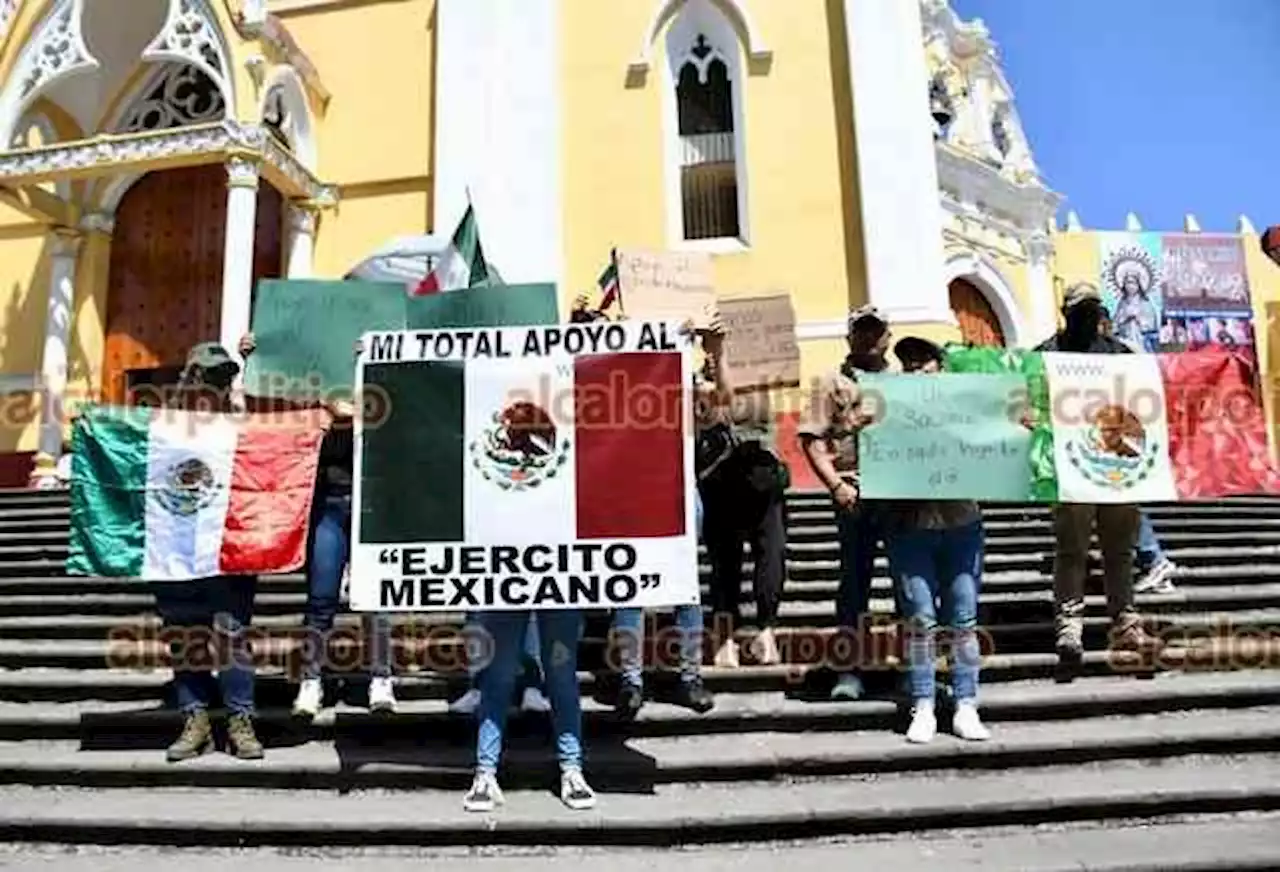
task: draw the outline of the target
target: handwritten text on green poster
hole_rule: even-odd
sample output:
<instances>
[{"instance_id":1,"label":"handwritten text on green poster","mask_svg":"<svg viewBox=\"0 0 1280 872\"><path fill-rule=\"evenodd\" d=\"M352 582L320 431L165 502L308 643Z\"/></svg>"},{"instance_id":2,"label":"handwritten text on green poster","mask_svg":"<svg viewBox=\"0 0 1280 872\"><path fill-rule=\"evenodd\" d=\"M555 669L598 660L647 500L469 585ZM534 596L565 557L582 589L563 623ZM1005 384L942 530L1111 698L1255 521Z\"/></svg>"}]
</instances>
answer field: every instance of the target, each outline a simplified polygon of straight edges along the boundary
<instances>
[{"instance_id":1,"label":"handwritten text on green poster","mask_svg":"<svg viewBox=\"0 0 1280 872\"><path fill-rule=\"evenodd\" d=\"M878 411L876 423L863 430L859 438L861 494L866 499L971 499L995 501L1027 501L1031 494L1029 455L1031 433L1019 422L1026 399L1026 381L1019 375L935 374L890 374L860 377L860 382Z\"/></svg>"}]
</instances>

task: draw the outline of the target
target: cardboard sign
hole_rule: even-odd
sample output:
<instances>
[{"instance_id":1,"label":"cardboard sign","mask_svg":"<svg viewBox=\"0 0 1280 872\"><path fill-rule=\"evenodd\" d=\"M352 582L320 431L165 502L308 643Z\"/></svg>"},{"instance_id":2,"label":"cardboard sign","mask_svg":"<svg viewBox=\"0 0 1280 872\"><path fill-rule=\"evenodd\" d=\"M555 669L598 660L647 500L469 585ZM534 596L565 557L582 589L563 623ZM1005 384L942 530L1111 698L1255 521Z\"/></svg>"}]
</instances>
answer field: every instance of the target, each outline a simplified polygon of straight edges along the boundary
<instances>
[{"instance_id":1,"label":"cardboard sign","mask_svg":"<svg viewBox=\"0 0 1280 872\"><path fill-rule=\"evenodd\" d=\"M730 384L737 390L767 387L790 387L800 385L800 353L796 340L795 315L789 295L782 294L761 297L720 300L719 311L726 330L725 356Z\"/></svg>"},{"instance_id":2,"label":"cardboard sign","mask_svg":"<svg viewBox=\"0 0 1280 872\"><path fill-rule=\"evenodd\" d=\"M709 313L716 303L711 258L709 254L689 252L668 252L631 249L617 249L618 278L623 310L629 318L653 321L693 321L696 327L706 327L709 322Z\"/></svg>"}]
</instances>

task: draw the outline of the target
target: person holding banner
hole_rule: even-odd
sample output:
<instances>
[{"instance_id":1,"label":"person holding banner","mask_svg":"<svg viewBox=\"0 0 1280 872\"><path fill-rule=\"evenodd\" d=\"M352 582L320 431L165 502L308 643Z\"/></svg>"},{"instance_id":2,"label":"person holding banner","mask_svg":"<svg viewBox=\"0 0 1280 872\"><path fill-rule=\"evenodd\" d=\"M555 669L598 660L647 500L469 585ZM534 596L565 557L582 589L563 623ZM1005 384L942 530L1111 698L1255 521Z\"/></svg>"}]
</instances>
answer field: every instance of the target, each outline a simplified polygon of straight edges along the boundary
<instances>
[{"instance_id":1,"label":"person holding banner","mask_svg":"<svg viewBox=\"0 0 1280 872\"><path fill-rule=\"evenodd\" d=\"M717 456L707 458L706 439L716 424L715 411L731 400L732 393L727 380L727 368L721 365L725 332L718 313L711 313L709 328L699 332L705 360L703 371L695 375L693 386L697 435L696 464L700 481L724 457L713 449L707 449ZM714 697L704 686L701 674L704 621L701 603L675 607L675 630L679 653L680 685L674 702L702 714L714 708ZM618 645L622 686L614 706L621 716L628 719L636 717L643 704L644 612L640 609L618 609L615 614L612 630ZM695 526L700 539L703 531L703 504L698 486L694 485L691 492L695 502ZM685 333L694 333L692 322L685 325Z\"/></svg>"},{"instance_id":2,"label":"person holding banner","mask_svg":"<svg viewBox=\"0 0 1280 872\"><path fill-rule=\"evenodd\" d=\"M348 400L334 400L327 405L333 421L322 442L308 537L306 573L308 593L305 624L309 635L304 645L301 680L292 710L296 717L313 719L323 706L322 667L327 657L329 639L340 604L342 579L350 558L352 499L354 464L354 405ZM385 614L367 613L363 621L365 642L372 662L368 698L370 712L393 713L396 706L391 666L390 622ZM248 334L240 340L240 353L247 358L256 347L253 334Z\"/></svg>"},{"instance_id":3,"label":"person holding banner","mask_svg":"<svg viewBox=\"0 0 1280 872\"><path fill-rule=\"evenodd\" d=\"M857 432L872 422L871 410L864 402L858 384L859 373L885 371L891 336L888 323L875 307L868 305L853 311L848 318L848 355L839 369L825 378L809 398L808 407L798 426L799 443L816 476L831 492L840 544L840 577L836 603L838 632L850 642L847 656L843 652L832 658L838 676L831 695L833 699L856 700L865 692L857 666L861 656L863 631L868 610L876 551L881 535L878 505L859 499Z\"/></svg>"},{"instance_id":4,"label":"person holding banner","mask_svg":"<svg viewBox=\"0 0 1280 872\"><path fill-rule=\"evenodd\" d=\"M1135 553L1135 569L1138 577L1134 585L1134 593L1174 594L1178 590L1170 579L1177 566L1164 555L1149 515L1145 510L1140 509L1139 528ZM1101 316L1100 333L1106 337L1115 338L1112 320L1104 306ZM1144 353L1144 348L1123 339L1117 339L1136 353Z\"/></svg>"},{"instance_id":5,"label":"person holding banner","mask_svg":"<svg viewBox=\"0 0 1280 872\"><path fill-rule=\"evenodd\" d=\"M586 810L595 807L596 795L584 778L582 770L583 756L580 691L577 675L577 656L583 628L583 612L573 609L545 609L531 613L536 617L552 710L552 721L561 773L560 798L572 810ZM519 660L530 624L528 611L487 612L481 621L492 637L492 658L478 677L480 688L479 720L476 744L476 767L472 785L463 798L466 811L489 812L505 801L496 777L502 752L508 705L514 689Z\"/></svg>"},{"instance_id":6,"label":"person holding banner","mask_svg":"<svg viewBox=\"0 0 1280 872\"><path fill-rule=\"evenodd\" d=\"M977 698L981 653L977 635L978 605L983 565L984 539L981 512L976 502L965 500L893 501L884 507L883 526L889 569L907 626L906 656L913 709L906 737L909 743L924 744L932 741L938 731L935 710L936 683L936 635L940 624L950 630L951 679L955 706L952 722L953 733L966 741L985 741L991 736L978 715ZM894 351L906 373L937 373L941 368L944 354L939 346L921 338L907 337L895 344Z\"/></svg>"},{"instance_id":7,"label":"person holding banner","mask_svg":"<svg viewBox=\"0 0 1280 872\"><path fill-rule=\"evenodd\" d=\"M172 763L197 757L213 747L213 733L208 711L213 694L214 679L207 663L217 660L210 652L211 635L224 637L229 644L212 646L230 661L218 664L217 677L223 705L229 713L227 736L230 752L242 759L261 759L265 751L253 728L255 669L245 632L251 623L258 578L250 576L220 576L188 581L155 582L152 586L163 627L170 635L181 632L186 638L171 644L177 707L185 718L181 735L166 749L166 759ZM217 343L203 343L191 349L179 381L176 399L184 410L223 413L235 412L230 391L241 366ZM194 661L206 664L199 668L191 668Z\"/></svg>"},{"instance_id":8,"label":"person holding banner","mask_svg":"<svg viewBox=\"0 0 1280 872\"><path fill-rule=\"evenodd\" d=\"M1084 587L1088 571L1089 546L1095 525L1102 554L1108 611L1113 623L1111 647L1117 650L1148 650L1153 641L1143 628L1134 604L1133 567L1141 516L1138 506L1129 504L1060 504L1054 507L1054 533L1056 542L1054 566L1054 588L1056 604L1056 648L1059 660L1059 681L1073 681L1083 660ZM1105 310L1097 288L1085 282L1069 287L1063 302L1064 329L1037 347L1035 351L1092 354L1133 354L1126 344L1102 332Z\"/></svg>"},{"instance_id":9,"label":"person holding banner","mask_svg":"<svg viewBox=\"0 0 1280 872\"><path fill-rule=\"evenodd\" d=\"M784 584L786 543L785 498L791 476L776 447L776 429L766 393L753 393L736 396L728 389L705 392L707 408L703 415L699 442L721 444L719 455L699 471L698 478L705 518L702 530L711 564L711 591L718 632L725 629L714 662L718 667L737 668L740 659L734 635L739 622L744 541L750 546L754 566L752 582L756 606L757 634L750 647L755 660L763 666L782 662L774 633ZM704 340L714 343L704 365L704 379L714 385L726 384L720 351L724 339L717 320Z\"/></svg>"}]
</instances>

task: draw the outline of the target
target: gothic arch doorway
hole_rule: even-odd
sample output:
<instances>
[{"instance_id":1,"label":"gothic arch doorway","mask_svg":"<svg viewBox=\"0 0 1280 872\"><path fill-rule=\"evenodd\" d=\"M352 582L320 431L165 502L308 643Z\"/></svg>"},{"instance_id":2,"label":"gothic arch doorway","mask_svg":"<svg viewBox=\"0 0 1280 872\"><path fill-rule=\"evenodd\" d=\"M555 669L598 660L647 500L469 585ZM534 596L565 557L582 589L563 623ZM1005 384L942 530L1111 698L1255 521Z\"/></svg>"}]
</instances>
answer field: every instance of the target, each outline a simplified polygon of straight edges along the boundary
<instances>
[{"instance_id":1,"label":"gothic arch doorway","mask_svg":"<svg viewBox=\"0 0 1280 872\"><path fill-rule=\"evenodd\" d=\"M117 209L108 276L102 391L106 402L121 403L131 401L131 389L148 384L160 386L173 382L192 344L218 339L220 333L227 188L227 173L221 164L148 173L124 194ZM254 256L254 279L280 276L283 204L279 193L264 181L259 186Z\"/></svg>"},{"instance_id":2,"label":"gothic arch doorway","mask_svg":"<svg viewBox=\"0 0 1280 872\"><path fill-rule=\"evenodd\" d=\"M962 340L967 343L977 346L1006 346L1006 339L999 318L983 293L973 284L962 278L951 280L948 287L950 306L958 321Z\"/></svg>"}]
</instances>

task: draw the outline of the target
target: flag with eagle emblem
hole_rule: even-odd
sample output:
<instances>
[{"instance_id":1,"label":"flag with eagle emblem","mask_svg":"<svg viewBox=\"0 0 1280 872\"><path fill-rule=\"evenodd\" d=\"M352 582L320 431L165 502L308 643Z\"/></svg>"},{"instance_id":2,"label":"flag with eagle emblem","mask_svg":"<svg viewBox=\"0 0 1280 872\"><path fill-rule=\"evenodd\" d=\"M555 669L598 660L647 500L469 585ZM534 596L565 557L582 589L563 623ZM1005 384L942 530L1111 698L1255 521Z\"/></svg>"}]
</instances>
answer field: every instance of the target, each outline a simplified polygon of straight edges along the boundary
<instances>
[{"instance_id":1,"label":"flag with eagle emblem","mask_svg":"<svg viewBox=\"0 0 1280 872\"><path fill-rule=\"evenodd\" d=\"M135 578L148 581L183 581L223 575L262 574L296 570L304 563L309 517L318 466L320 444L328 423L322 412L298 412L245 416L139 407L90 406L82 411L74 425L71 500L72 531L67 569L70 574Z\"/></svg>"}]
</instances>

